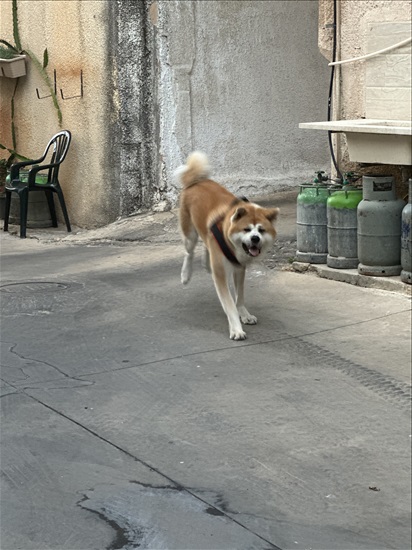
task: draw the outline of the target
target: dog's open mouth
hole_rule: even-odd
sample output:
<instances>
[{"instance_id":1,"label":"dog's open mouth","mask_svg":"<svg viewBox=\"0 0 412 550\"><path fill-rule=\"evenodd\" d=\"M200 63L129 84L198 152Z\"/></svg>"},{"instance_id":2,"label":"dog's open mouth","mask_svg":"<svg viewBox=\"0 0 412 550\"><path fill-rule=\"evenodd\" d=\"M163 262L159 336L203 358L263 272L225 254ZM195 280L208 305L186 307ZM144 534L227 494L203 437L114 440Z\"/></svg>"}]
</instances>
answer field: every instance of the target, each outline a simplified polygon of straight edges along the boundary
<instances>
[{"instance_id":1,"label":"dog's open mouth","mask_svg":"<svg viewBox=\"0 0 412 550\"><path fill-rule=\"evenodd\" d=\"M254 245L253 245L249 247L245 244L243 242L243 248L247 254L253 257L257 257L260 254L261 250L260 248Z\"/></svg>"}]
</instances>

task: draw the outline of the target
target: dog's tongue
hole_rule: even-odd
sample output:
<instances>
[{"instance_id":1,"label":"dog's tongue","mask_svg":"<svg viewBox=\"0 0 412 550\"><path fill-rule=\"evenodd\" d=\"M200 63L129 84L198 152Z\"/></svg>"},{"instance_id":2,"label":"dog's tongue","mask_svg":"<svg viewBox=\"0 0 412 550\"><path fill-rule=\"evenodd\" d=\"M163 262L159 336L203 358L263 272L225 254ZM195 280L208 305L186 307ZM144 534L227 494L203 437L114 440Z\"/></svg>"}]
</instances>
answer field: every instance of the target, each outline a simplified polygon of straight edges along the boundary
<instances>
[{"instance_id":1,"label":"dog's tongue","mask_svg":"<svg viewBox=\"0 0 412 550\"><path fill-rule=\"evenodd\" d=\"M255 257L259 255L260 251L260 249L256 247L252 247L248 249L251 256Z\"/></svg>"}]
</instances>

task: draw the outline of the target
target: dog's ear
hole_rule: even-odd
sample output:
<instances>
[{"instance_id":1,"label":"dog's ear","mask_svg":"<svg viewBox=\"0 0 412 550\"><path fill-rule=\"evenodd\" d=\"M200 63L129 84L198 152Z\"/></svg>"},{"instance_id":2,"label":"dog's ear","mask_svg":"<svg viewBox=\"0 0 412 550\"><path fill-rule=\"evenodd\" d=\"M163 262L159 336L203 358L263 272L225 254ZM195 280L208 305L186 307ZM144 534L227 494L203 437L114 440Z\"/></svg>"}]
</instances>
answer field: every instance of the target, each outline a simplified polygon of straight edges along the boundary
<instances>
[{"instance_id":1,"label":"dog's ear","mask_svg":"<svg viewBox=\"0 0 412 550\"><path fill-rule=\"evenodd\" d=\"M232 217L232 221L236 221L246 214L246 209L242 207L238 207Z\"/></svg>"},{"instance_id":2,"label":"dog's ear","mask_svg":"<svg viewBox=\"0 0 412 550\"><path fill-rule=\"evenodd\" d=\"M270 222L274 222L277 218L278 215L280 211L279 208L272 208L270 209L265 209L264 215Z\"/></svg>"}]
</instances>

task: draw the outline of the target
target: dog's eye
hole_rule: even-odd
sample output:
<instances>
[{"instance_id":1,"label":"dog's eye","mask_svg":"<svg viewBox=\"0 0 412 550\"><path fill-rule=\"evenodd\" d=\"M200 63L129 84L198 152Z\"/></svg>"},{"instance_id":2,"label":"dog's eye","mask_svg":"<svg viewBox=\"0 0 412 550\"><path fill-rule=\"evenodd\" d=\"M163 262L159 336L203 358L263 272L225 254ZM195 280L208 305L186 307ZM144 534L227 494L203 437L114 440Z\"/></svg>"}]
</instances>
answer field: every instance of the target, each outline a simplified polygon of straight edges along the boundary
<instances>
[{"instance_id":1,"label":"dog's eye","mask_svg":"<svg viewBox=\"0 0 412 550\"><path fill-rule=\"evenodd\" d=\"M263 228L259 228L258 230L260 234L262 234L266 232L267 231Z\"/></svg>"},{"instance_id":2,"label":"dog's eye","mask_svg":"<svg viewBox=\"0 0 412 550\"><path fill-rule=\"evenodd\" d=\"M244 232L249 232L252 230L248 227L246 227L245 229L244 227Z\"/></svg>"}]
</instances>

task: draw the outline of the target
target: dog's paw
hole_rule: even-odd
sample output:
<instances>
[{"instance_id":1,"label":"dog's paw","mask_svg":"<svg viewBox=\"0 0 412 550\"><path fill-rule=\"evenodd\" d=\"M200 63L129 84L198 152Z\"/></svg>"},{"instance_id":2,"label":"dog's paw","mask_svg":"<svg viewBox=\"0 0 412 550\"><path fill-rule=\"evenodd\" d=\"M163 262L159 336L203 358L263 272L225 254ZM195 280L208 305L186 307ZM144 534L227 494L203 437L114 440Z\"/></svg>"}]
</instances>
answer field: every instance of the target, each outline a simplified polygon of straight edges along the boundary
<instances>
[{"instance_id":1,"label":"dog's paw","mask_svg":"<svg viewBox=\"0 0 412 550\"><path fill-rule=\"evenodd\" d=\"M238 309L239 316L242 323L248 325L252 325L257 324L257 318L253 315L250 314L247 309L243 306L239 306Z\"/></svg>"},{"instance_id":2,"label":"dog's paw","mask_svg":"<svg viewBox=\"0 0 412 550\"><path fill-rule=\"evenodd\" d=\"M235 340L244 340L247 338L246 333L242 330L231 330L230 333L230 339Z\"/></svg>"},{"instance_id":3,"label":"dog's paw","mask_svg":"<svg viewBox=\"0 0 412 550\"><path fill-rule=\"evenodd\" d=\"M258 324L257 323L257 318L254 316L248 313L247 315L242 315L241 314L240 319L243 324L252 325Z\"/></svg>"},{"instance_id":4,"label":"dog's paw","mask_svg":"<svg viewBox=\"0 0 412 550\"><path fill-rule=\"evenodd\" d=\"M190 278L190 276L186 276L188 275L182 273L181 276L181 282L184 286L185 285L189 282Z\"/></svg>"},{"instance_id":5,"label":"dog's paw","mask_svg":"<svg viewBox=\"0 0 412 550\"><path fill-rule=\"evenodd\" d=\"M181 281L183 285L185 285L190 281L192 274L192 256L189 254L187 254L184 259L181 271Z\"/></svg>"},{"instance_id":6,"label":"dog's paw","mask_svg":"<svg viewBox=\"0 0 412 550\"><path fill-rule=\"evenodd\" d=\"M184 286L185 285L190 281L192 273L192 270L187 266L183 266L182 270L181 271L181 282Z\"/></svg>"}]
</instances>

